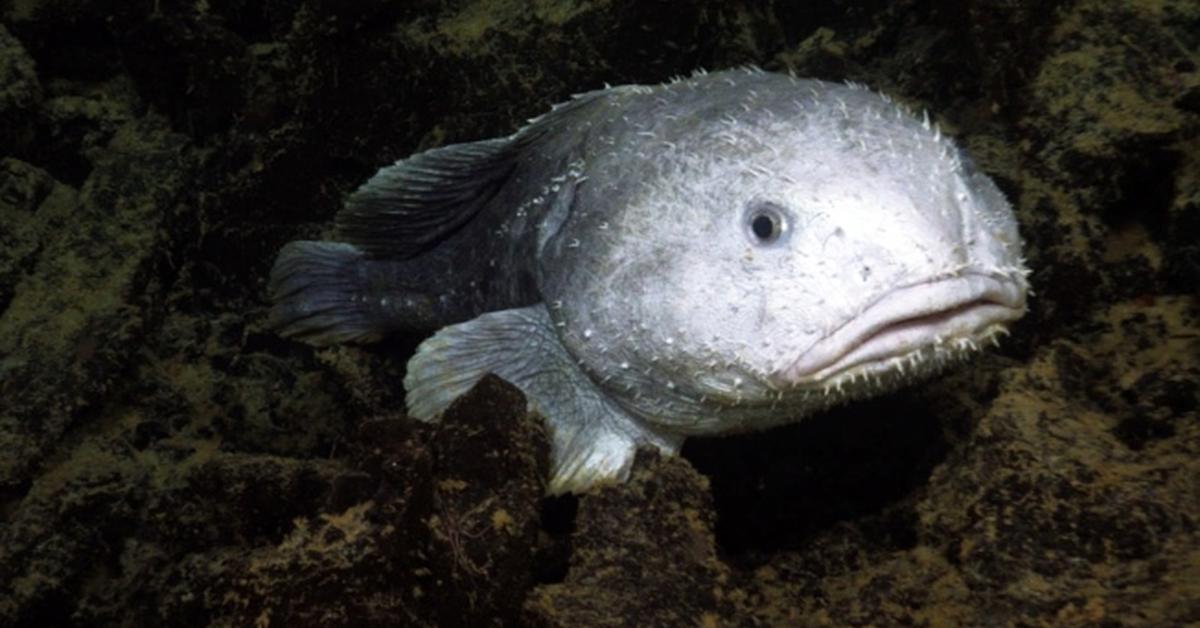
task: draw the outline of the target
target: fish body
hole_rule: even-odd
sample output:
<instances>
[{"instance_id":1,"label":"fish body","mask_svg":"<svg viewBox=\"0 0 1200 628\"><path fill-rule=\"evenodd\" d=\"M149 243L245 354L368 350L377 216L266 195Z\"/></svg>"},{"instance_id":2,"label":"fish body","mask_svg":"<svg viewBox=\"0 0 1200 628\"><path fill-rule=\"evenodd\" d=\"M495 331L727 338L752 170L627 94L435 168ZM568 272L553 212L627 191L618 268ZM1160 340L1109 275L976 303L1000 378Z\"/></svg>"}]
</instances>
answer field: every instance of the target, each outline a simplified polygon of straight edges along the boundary
<instances>
[{"instance_id":1,"label":"fish body","mask_svg":"<svg viewBox=\"0 0 1200 628\"><path fill-rule=\"evenodd\" d=\"M353 194L336 220L338 242L294 241L282 250L272 272L273 321L281 333L317 344L375 341L390 333L436 331L409 361L405 383L409 415L430 421L489 371L514 383L549 423L554 461L550 492L580 491L603 479L624 479L638 445L675 453L687 436L757 430L792 421L842 401L878 394L932 374L993 340L1024 313L1028 288L1016 221L1001 191L935 126L865 87L742 70L703 74L657 86L622 86L581 94L509 136L434 149L385 167Z\"/></svg>"}]
</instances>

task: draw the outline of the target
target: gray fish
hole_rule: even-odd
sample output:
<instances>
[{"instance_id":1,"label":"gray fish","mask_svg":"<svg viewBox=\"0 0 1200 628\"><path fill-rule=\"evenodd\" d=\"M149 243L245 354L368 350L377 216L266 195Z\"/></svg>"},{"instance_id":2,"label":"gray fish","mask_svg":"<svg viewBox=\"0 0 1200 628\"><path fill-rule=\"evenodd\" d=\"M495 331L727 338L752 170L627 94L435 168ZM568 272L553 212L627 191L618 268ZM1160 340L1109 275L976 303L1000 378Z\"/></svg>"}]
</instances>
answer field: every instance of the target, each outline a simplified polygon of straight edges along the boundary
<instances>
[{"instance_id":1,"label":"gray fish","mask_svg":"<svg viewBox=\"0 0 1200 628\"><path fill-rule=\"evenodd\" d=\"M758 430L793 421L839 402L874 395L930 375L995 339L1026 310L1027 280L1015 218L1000 190L935 126L862 86L801 79L751 69L703 74L657 86L622 86L581 94L506 137L431 149L383 168L352 195L336 218L337 242L297 241L281 250L270 277L274 324L282 334L320 345L371 342L391 333L439 330L409 360L405 382L409 415L429 422L489 371L523 389L530 407L546 417L552 438L553 469L549 492L581 491L601 480L626 478L637 446L651 446L673 455L687 436Z\"/></svg>"}]
</instances>

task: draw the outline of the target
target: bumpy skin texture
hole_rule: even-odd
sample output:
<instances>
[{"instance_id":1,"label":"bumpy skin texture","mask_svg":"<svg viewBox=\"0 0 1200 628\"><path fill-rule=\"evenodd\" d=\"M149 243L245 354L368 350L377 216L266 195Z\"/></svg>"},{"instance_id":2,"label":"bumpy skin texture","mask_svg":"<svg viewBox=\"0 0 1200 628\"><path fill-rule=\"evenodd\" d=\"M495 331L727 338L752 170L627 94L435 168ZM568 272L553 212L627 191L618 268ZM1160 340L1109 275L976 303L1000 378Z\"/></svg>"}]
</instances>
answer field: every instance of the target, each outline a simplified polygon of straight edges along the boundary
<instances>
[{"instance_id":1,"label":"bumpy skin texture","mask_svg":"<svg viewBox=\"0 0 1200 628\"><path fill-rule=\"evenodd\" d=\"M919 296L930 303L906 304L894 312L898 320L955 306L964 293L989 292L999 310L967 320L974 326L942 329L942 334L970 337L1023 312L1025 287L1016 226L1009 207L989 179L974 172L948 140L867 89L764 74L709 75L652 90L629 89L634 95L620 104L621 124L607 124L589 147L588 180L576 191L575 211L541 257L544 296L563 305L550 311L573 355L585 356L584 367L636 415L687 433L718 433L785 420L825 402L826 394L855 396L856 390L898 384L897 361L840 371L800 373L796 362L898 288L961 277L946 295L931 287ZM786 216L784 232L773 242L760 242L748 231L747 214L767 203ZM916 370L949 356L921 355ZM791 416L771 406L789 403Z\"/></svg>"},{"instance_id":2,"label":"bumpy skin texture","mask_svg":"<svg viewBox=\"0 0 1200 628\"><path fill-rule=\"evenodd\" d=\"M675 452L685 436L760 429L792 420L837 402L881 392L931 373L974 350L1024 313L1027 287L1015 219L1000 191L939 130L865 88L745 70L701 75L658 87L624 86L582 95L507 138L448 147L411 157L379 173L352 197L338 221L344 244L298 243L281 255L271 280L282 332L320 342L372 340L396 329L448 325L419 348L405 378L410 415L430 421L488 371L511 380L549 420L556 463L550 491L580 490L602 479L625 476L638 444Z\"/></svg>"}]
</instances>

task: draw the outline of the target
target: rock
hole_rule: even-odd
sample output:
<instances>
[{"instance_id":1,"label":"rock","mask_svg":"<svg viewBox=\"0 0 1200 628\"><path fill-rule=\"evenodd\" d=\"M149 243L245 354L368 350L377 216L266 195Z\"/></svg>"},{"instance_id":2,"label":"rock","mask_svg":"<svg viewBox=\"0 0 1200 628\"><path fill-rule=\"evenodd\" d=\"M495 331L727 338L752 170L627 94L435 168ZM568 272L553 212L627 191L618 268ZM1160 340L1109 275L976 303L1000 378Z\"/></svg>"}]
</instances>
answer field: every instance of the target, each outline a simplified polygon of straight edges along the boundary
<instances>
[{"instance_id":1,"label":"rock","mask_svg":"<svg viewBox=\"0 0 1200 628\"><path fill-rule=\"evenodd\" d=\"M33 61L19 41L8 30L4 25L0 23L0 146L9 146L18 152L23 152L26 146L33 140L35 133L34 125L38 107L42 102L43 94Z\"/></svg>"},{"instance_id":2,"label":"rock","mask_svg":"<svg viewBox=\"0 0 1200 628\"><path fill-rule=\"evenodd\" d=\"M7 455L0 459L0 487L11 488L29 481L28 475L86 411L109 392L142 339L143 327L154 313L145 307L158 296L157 265L165 259L168 239L165 231L175 210L182 184L189 179L192 162L184 153L186 140L164 128L160 120L149 116L122 126L95 161L95 168L77 195L37 171L7 161L10 172L18 168L40 183L12 190L18 205L26 204L27 209L5 208L4 213L19 215L16 225L25 239L14 251L37 251L19 255L9 263L21 269L20 276L8 271L15 280L0 320L0 398L6 401L0 409L0 441ZM28 210L40 189L45 191L31 217Z\"/></svg>"},{"instance_id":3,"label":"rock","mask_svg":"<svg viewBox=\"0 0 1200 628\"><path fill-rule=\"evenodd\" d=\"M730 586L730 569L717 556L713 530L715 515L707 481L680 458L663 458L656 452L639 450L629 484L605 486L580 498L568 575L563 583L542 585L526 601L524 621L533 626L628 626L632 625L677 626L687 625L720 626L732 617L734 592Z\"/></svg>"},{"instance_id":4,"label":"rock","mask_svg":"<svg viewBox=\"0 0 1200 628\"><path fill-rule=\"evenodd\" d=\"M539 533L540 501L545 489L549 445L536 416L526 414L524 397L513 387L490 375L449 408L441 423L429 431L406 420L385 419L365 424L353 449L361 472L332 462L315 468L275 459L238 458L206 466L190 484L209 487L199 499L227 505L211 521L223 521L222 535L179 562L164 580L151 589L160 593L158 614L176 625L212 624L236 626L258 621L290 625L358 626L411 625L473 625L498 620L510 624L533 581L529 566ZM211 485L211 481L235 479L233 486Z\"/></svg>"}]
</instances>

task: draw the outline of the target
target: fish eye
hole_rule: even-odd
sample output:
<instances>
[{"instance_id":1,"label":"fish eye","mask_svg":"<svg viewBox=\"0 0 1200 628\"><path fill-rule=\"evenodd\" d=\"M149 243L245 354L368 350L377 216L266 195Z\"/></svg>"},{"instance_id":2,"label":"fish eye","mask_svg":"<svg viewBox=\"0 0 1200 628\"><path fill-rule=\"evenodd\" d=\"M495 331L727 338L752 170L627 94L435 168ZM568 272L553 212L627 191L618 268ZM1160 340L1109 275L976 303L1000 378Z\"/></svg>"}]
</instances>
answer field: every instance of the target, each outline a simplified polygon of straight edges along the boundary
<instances>
[{"instance_id":1,"label":"fish eye","mask_svg":"<svg viewBox=\"0 0 1200 628\"><path fill-rule=\"evenodd\" d=\"M767 201L758 201L753 203L748 207L745 217L745 223L750 236L757 244L770 244L780 239L785 233L788 227L786 211L778 204Z\"/></svg>"}]
</instances>

